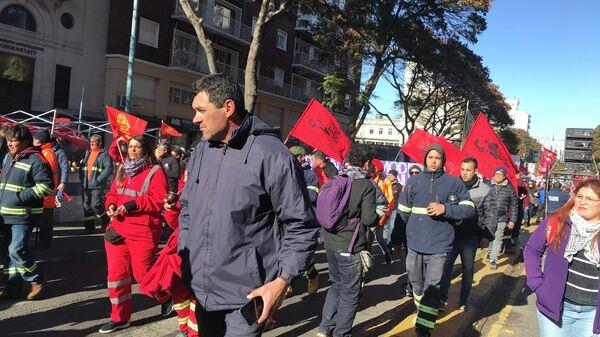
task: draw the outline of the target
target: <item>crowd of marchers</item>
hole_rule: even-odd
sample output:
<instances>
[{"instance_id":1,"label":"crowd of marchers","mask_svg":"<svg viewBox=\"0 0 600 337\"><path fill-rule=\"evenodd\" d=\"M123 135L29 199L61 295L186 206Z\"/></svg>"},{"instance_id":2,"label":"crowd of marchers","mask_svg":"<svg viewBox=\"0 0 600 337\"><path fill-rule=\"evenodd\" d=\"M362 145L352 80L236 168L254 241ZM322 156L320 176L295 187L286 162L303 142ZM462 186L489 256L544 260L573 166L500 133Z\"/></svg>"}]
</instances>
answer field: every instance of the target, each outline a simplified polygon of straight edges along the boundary
<instances>
[{"instance_id":1,"label":"crowd of marchers","mask_svg":"<svg viewBox=\"0 0 600 337\"><path fill-rule=\"evenodd\" d=\"M395 170L384 172L369 145L353 144L340 167L333 165L321 151L298 146L285 148L278 131L245 111L242 91L227 75L208 75L193 83L193 120L202 132L202 140L194 145L191 156L163 142L153 147L148 136L118 137L105 149L101 135L90 136L90 147L78 166L85 214L83 224L88 232L102 229L107 265L107 287L111 310L110 319L98 329L105 334L129 327L132 311L132 281L138 281L141 291L176 311L180 336L258 336L277 325L277 310L291 291L292 280L306 278L310 295L319 290L319 271L315 266L314 252L322 241L325 252L330 280L316 336L351 336L354 321L369 271L375 268L371 249L380 249L387 265L397 253L405 263L409 279L404 290L414 301L417 312L415 323L416 336L431 336L440 313L447 309L448 294L454 262L460 255L462 276L458 310L469 310L477 249L487 249L486 259L490 269L497 269L501 255L510 253L517 244L521 225L539 224L524 250L528 284L537 295L539 325L543 336L589 336L600 332L600 321L596 312L600 271L600 179L591 179L574 186L568 194L557 181L546 191L544 182L518 179L519 187L510 184L506 166L497 167L489 181L477 173L478 158L466 158L460 163L460 177L445 173L445 151L435 143L426 149L422 164L411 166L403 187ZM41 248L52 248L53 212L64 189L70 164L47 130L31 133L27 127L18 124L2 128L2 161L0 181L0 246L5 278L0 300L20 300L25 282L28 300L42 299L47 285L30 249L29 236L38 227ZM161 250L158 245L167 232L168 240Z\"/></svg>"}]
</instances>

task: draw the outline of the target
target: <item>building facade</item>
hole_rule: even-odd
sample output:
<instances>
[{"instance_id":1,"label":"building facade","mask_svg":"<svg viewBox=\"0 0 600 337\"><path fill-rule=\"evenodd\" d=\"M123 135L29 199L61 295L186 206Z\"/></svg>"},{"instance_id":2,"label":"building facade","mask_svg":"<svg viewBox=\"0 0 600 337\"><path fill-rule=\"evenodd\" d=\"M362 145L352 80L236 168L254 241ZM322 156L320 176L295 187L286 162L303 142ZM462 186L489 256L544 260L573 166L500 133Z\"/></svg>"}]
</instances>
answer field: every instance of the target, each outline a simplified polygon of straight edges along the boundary
<instances>
[{"instance_id":1,"label":"building facade","mask_svg":"<svg viewBox=\"0 0 600 337\"><path fill-rule=\"evenodd\" d=\"M189 89L195 80L209 72L204 52L192 28L176 0L141 0L139 7L139 31L134 68L131 112L149 120L149 126L157 126L158 120L163 119L187 134L186 138L172 140L187 145L200 136L191 121L194 113L191 107L192 94ZM334 62L311 42L310 17L295 14L277 16L266 30L259 58L257 86L259 90L255 114L270 125L280 127L282 135L286 135L296 122L312 97L321 98L319 88L322 77L331 71ZM202 19L206 34L213 42L218 71L229 75L240 84L244 86L244 71L253 29L260 7L260 2L237 0L191 0L190 4ZM104 93L105 104L117 107L123 106L126 79L132 6L130 1L111 0L106 55L106 77ZM342 125L347 125L348 117L339 115L338 119Z\"/></svg>"},{"instance_id":2,"label":"building facade","mask_svg":"<svg viewBox=\"0 0 600 337\"><path fill-rule=\"evenodd\" d=\"M511 108L509 112L510 117L513 119L514 123L513 127L515 128L524 130L528 132L530 131L530 125L531 121L530 119L530 115L527 111L519 110L520 98L516 97L515 99L507 99L506 101L510 106Z\"/></svg>"},{"instance_id":3,"label":"building facade","mask_svg":"<svg viewBox=\"0 0 600 337\"><path fill-rule=\"evenodd\" d=\"M109 5L108 1L95 1L90 0L74 1L48 0L44 1L24 0L1 0L0 5L0 115L17 110L34 111L46 111L56 108L75 113L79 108L84 86L84 111L100 113L104 102L105 58Z\"/></svg>"},{"instance_id":4,"label":"building facade","mask_svg":"<svg viewBox=\"0 0 600 337\"><path fill-rule=\"evenodd\" d=\"M366 119L356 134L356 141L360 143L376 145L402 146L404 142L402 136L394 126L402 129L403 120L399 119L395 120L393 125L388 119L381 118L381 115L374 118ZM409 137L405 137L406 140Z\"/></svg>"}]
</instances>

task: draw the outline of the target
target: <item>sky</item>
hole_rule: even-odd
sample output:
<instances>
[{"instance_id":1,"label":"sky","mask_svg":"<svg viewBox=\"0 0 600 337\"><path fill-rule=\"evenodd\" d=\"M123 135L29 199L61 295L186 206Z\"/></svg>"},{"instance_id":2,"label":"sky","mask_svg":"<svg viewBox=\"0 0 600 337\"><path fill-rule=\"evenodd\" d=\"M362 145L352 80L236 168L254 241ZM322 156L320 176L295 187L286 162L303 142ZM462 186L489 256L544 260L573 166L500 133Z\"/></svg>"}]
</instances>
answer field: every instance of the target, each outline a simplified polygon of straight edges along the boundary
<instances>
[{"instance_id":1,"label":"sky","mask_svg":"<svg viewBox=\"0 0 600 337\"><path fill-rule=\"evenodd\" d=\"M600 1L592 0L554 0L550 1L532 0L495 0L487 17L487 29L479 37L477 44L470 47L483 58L483 64L489 68L492 81L500 86L500 91L508 98L520 97L520 110L529 111L531 118L531 135L544 143L554 137L558 140L564 139L566 127L595 128L600 122ZM385 81L381 79L375 92L377 96L376 105L383 111L393 111L394 91Z\"/></svg>"}]
</instances>

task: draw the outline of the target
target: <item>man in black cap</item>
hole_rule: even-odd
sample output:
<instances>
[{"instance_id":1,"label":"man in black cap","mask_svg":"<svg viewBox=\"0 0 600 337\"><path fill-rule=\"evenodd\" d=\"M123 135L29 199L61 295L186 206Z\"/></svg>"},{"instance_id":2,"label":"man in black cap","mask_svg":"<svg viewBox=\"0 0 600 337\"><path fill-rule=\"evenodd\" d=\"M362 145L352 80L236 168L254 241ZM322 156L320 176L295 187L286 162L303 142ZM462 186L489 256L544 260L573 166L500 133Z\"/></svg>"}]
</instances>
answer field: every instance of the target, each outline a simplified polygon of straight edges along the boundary
<instances>
[{"instance_id":1,"label":"man in black cap","mask_svg":"<svg viewBox=\"0 0 600 337\"><path fill-rule=\"evenodd\" d=\"M445 152L439 144L433 144L426 149L424 161L425 171L410 178L407 183L405 190L401 193L398 207L401 217L408 223L406 228L408 250L406 265L409 281L412 286L415 304L418 310L416 321L416 328L417 336L430 336L430 331L434 329L440 306L440 287L445 263L448 253L453 250L454 232L453 225L457 225L464 219L470 218L476 214L475 205L470 199L467 188L461 180L444 172Z\"/></svg>"}]
</instances>

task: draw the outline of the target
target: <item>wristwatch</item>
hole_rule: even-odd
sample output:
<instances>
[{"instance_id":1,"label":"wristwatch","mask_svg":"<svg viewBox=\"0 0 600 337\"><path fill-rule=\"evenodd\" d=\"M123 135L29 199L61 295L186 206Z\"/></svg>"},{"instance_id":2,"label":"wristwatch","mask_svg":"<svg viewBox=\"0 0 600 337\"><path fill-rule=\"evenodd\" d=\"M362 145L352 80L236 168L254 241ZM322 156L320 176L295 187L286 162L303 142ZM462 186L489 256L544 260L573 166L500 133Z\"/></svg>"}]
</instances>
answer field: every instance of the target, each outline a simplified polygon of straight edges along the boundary
<instances>
[{"instance_id":1,"label":"wristwatch","mask_svg":"<svg viewBox=\"0 0 600 337\"><path fill-rule=\"evenodd\" d=\"M288 273L286 272L282 272L278 277L282 279L289 285L291 282L293 277Z\"/></svg>"}]
</instances>

